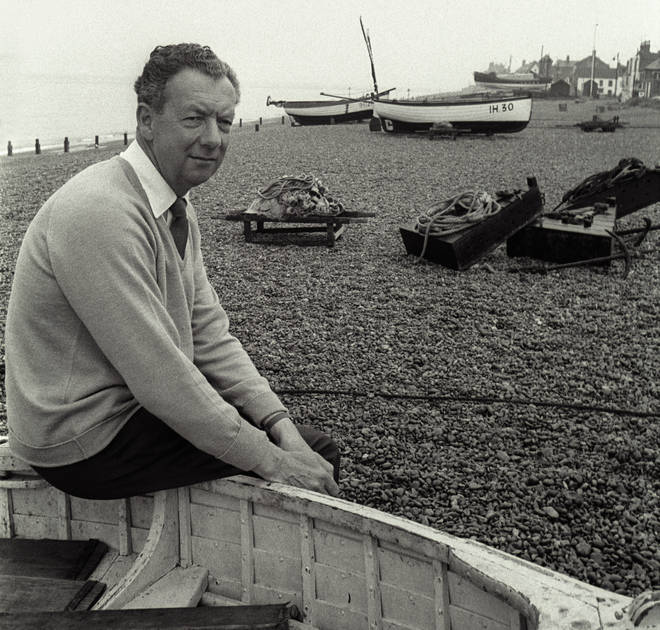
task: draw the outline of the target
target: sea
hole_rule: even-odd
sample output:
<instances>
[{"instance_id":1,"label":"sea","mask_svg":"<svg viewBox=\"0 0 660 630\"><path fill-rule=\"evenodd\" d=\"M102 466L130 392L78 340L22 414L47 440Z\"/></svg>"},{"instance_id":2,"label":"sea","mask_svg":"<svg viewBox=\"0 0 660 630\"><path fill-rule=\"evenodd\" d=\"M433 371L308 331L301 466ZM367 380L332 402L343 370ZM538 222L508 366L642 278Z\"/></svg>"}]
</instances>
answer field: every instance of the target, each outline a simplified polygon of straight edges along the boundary
<instances>
[{"instance_id":1,"label":"sea","mask_svg":"<svg viewBox=\"0 0 660 630\"><path fill-rule=\"evenodd\" d=\"M34 151L37 139L42 150L63 147L66 136L72 148L94 144L98 135L99 145L123 138L125 132L131 139L135 132L136 95L133 90L133 77L105 77L78 75L15 74L3 79L3 87L0 92L0 155L6 155L9 142L13 152ZM235 125L273 118L281 117L285 113L282 108L266 105L267 98L278 100L311 100L323 98L319 92L336 95L351 96L351 89L344 86L290 85L253 85L241 83L241 102L237 105ZM369 91L367 86L363 91L352 90L352 97Z\"/></svg>"}]
</instances>

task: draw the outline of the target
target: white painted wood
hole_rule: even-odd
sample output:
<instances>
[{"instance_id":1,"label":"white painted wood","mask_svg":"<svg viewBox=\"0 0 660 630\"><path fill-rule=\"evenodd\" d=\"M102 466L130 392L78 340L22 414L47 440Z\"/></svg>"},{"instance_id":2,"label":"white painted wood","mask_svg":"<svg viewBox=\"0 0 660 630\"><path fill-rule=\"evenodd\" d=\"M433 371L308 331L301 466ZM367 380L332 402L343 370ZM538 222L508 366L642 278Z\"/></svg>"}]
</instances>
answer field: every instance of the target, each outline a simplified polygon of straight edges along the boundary
<instances>
[{"instance_id":1,"label":"white painted wood","mask_svg":"<svg viewBox=\"0 0 660 630\"><path fill-rule=\"evenodd\" d=\"M14 536L13 500L12 495L12 489L0 487L0 537L6 538L10 538Z\"/></svg>"},{"instance_id":2,"label":"white painted wood","mask_svg":"<svg viewBox=\"0 0 660 630\"><path fill-rule=\"evenodd\" d=\"M253 515L252 503L246 499L241 499L240 504L241 544L241 563L242 599L244 603L250 604L254 602L254 591L255 573L254 550Z\"/></svg>"},{"instance_id":3,"label":"white painted wood","mask_svg":"<svg viewBox=\"0 0 660 630\"><path fill-rule=\"evenodd\" d=\"M382 630L382 615L380 581L379 552L377 540L370 536L365 535L363 540L364 554L364 560L367 594L367 608L369 628L375 630Z\"/></svg>"},{"instance_id":4,"label":"white painted wood","mask_svg":"<svg viewBox=\"0 0 660 630\"><path fill-rule=\"evenodd\" d=\"M434 580L435 630L451 630L451 621L449 613L449 604L450 600L449 589L447 565L436 560L434 560L433 565L435 575ZM515 611L516 616L520 615Z\"/></svg>"},{"instance_id":5,"label":"white painted wood","mask_svg":"<svg viewBox=\"0 0 660 630\"><path fill-rule=\"evenodd\" d=\"M208 572L206 568L194 566L189 568L175 567L161 578L143 590L133 599L125 604L122 609L196 607L205 592L208 581Z\"/></svg>"},{"instance_id":6,"label":"white painted wood","mask_svg":"<svg viewBox=\"0 0 660 630\"><path fill-rule=\"evenodd\" d=\"M69 494L68 495L60 491L57 496L58 511L59 517L58 521L59 537L60 539L71 540L72 536L71 525L71 507Z\"/></svg>"},{"instance_id":7,"label":"white painted wood","mask_svg":"<svg viewBox=\"0 0 660 630\"><path fill-rule=\"evenodd\" d=\"M176 490L166 490L156 494L154 502L154 512L152 524L144 547L129 571L121 580L110 588L106 592L94 607L95 609L120 608L133 598L144 589L157 580L179 563L179 538L178 503Z\"/></svg>"},{"instance_id":8,"label":"white painted wood","mask_svg":"<svg viewBox=\"0 0 660 630\"><path fill-rule=\"evenodd\" d=\"M211 591L207 591L202 594L200 601L201 606L217 607L224 606L240 606L245 604L239 600L237 600L210 592Z\"/></svg>"},{"instance_id":9,"label":"white painted wood","mask_svg":"<svg viewBox=\"0 0 660 630\"><path fill-rule=\"evenodd\" d=\"M187 487L177 489L179 514L180 562L181 566L185 568L192 565L192 541L191 518L190 489Z\"/></svg>"},{"instance_id":10,"label":"white painted wood","mask_svg":"<svg viewBox=\"0 0 660 630\"><path fill-rule=\"evenodd\" d=\"M305 514L300 514L300 546L302 577L302 613L306 621L311 624L315 624L315 608L314 603L316 599L316 583L315 564L316 564L313 540L313 521Z\"/></svg>"},{"instance_id":11,"label":"white painted wood","mask_svg":"<svg viewBox=\"0 0 660 630\"><path fill-rule=\"evenodd\" d=\"M119 553L125 556L133 553L133 548L131 532L132 522L132 517L129 499L124 499L118 502L118 527L119 549Z\"/></svg>"}]
</instances>

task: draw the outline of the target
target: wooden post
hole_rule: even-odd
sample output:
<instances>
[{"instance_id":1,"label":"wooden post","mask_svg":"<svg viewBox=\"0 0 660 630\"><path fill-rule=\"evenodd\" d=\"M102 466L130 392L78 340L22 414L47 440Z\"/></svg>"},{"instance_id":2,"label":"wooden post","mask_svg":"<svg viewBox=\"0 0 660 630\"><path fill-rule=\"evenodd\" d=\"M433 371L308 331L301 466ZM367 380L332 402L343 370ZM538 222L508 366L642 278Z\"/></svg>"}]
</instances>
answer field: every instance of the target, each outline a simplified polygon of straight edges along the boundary
<instances>
[{"instance_id":1,"label":"wooden post","mask_svg":"<svg viewBox=\"0 0 660 630\"><path fill-rule=\"evenodd\" d=\"M260 117L259 119L259 123L260 125L264 124L262 122L262 117Z\"/></svg>"},{"instance_id":2,"label":"wooden post","mask_svg":"<svg viewBox=\"0 0 660 630\"><path fill-rule=\"evenodd\" d=\"M7 148L7 154L10 158L13 154L13 149L12 142L10 141L8 141Z\"/></svg>"},{"instance_id":3,"label":"wooden post","mask_svg":"<svg viewBox=\"0 0 660 630\"><path fill-rule=\"evenodd\" d=\"M285 118L283 115L281 118L281 124L284 125L285 123Z\"/></svg>"},{"instance_id":4,"label":"wooden post","mask_svg":"<svg viewBox=\"0 0 660 630\"><path fill-rule=\"evenodd\" d=\"M41 148L40 143L38 138L36 139L35 140L35 154L37 154L37 155L41 153Z\"/></svg>"},{"instance_id":5,"label":"wooden post","mask_svg":"<svg viewBox=\"0 0 660 630\"><path fill-rule=\"evenodd\" d=\"M124 145L125 147L128 143L128 136L126 132L125 131L123 135L124 137Z\"/></svg>"},{"instance_id":6,"label":"wooden post","mask_svg":"<svg viewBox=\"0 0 660 630\"><path fill-rule=\"evenodd\" d=\"M239 121L239 128L242 127L242 118L240 118Z\"/></svg>"},{"instance_id":7,"label":"wooden post","mask_svg":"<svg viewBox=\"0 0 660 630\"><path fill-rule=\"evenodd\" d=\"M66 137L64 139L64 152L67 153L69 152L70 142L69 144L69 139L70 138Z\"/></svg>"},{"instance_id":8,"label":"wooden post","mask_svg":"<svg viewBox=\"0 0 660 630\"><path fill-rule=\"evenodd\" d=\"M256 123L255 126L255 131L258 132L259 130L259 123Z\"/></svg>"},{"instance_id":9,"label":"wooden post","mask_svg":"<svg viewBox=\"0 0 660 630\"><path fill-rule=\"evenodd\" d=\"M99 136L97 135L95 135L95 148L98 148L99 146Z\"/></svg>"}]
</instances>

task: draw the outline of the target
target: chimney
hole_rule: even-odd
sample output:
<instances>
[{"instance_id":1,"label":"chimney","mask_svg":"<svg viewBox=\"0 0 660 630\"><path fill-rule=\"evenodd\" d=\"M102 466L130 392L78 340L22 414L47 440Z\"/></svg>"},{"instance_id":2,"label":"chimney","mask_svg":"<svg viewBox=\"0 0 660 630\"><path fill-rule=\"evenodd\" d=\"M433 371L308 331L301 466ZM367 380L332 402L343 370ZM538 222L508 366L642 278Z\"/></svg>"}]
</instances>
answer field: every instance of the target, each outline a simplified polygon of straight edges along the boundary
<instances>
[{"instance_id":1,"label":"chimney","mask_svg":"<svg viewBox=\"0 0 660 630\"><path fill-rule=\"evenodd\" d=\"M642 42L640 46L640 52L643 53L649 53L650 51L650 40L645 40L647 41Z\"/></svg>"}]
</instances>

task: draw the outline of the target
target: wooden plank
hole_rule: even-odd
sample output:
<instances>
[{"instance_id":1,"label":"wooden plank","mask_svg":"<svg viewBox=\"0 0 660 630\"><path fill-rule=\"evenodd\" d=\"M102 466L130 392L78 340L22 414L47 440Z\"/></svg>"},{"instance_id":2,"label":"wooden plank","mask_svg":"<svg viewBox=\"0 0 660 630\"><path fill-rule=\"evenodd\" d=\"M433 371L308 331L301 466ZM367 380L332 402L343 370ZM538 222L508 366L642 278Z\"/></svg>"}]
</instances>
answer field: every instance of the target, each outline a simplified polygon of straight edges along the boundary
<instances>
[{"instance_id":1,"label":"wooden plank","mask_svg":"<svg viewBox=\"0 0 660 630\"><path fill-rule=\"evenodd\" d=\"M74 520L93 522L112 525L117 525L119 520L119 507L122 500L110 500L106 501L82 499L77 497L71 497L71 518Z\"/></svg>"},{"instance_id":2,"label":"wooden plank","mask_svg":"<svg viewBox=\"0 0 660 630\"><path fill-rule=\"evenodd\" d=\"M396 588L387 584L381 584L383 615L383 620L389 620L406 625L413 629L428 630L435 627L435 599L416 593Z\"/></svg>"},{"instance_id":3,"label":"wooden plank","mask_svg":"<svg viewBox=\"0 0 660 630\"><path fill-rule=\"evenodd\" d=\"M232 605L239 606L243 605L241 601L220 595L214 593L209 591L207 591L202 594L199 604L201 606L228 606Z\"/></svg>"},{"instance_id":4,"label":"wooden plank","mask_svg":"<svg viewBox=\"0 0 660 630\"><path fill-rule=\"evenodd\" d=\"M434 582L435 617L435 626L436 630L451 630L451 620L449 612L450 600L448 574L448 568L446 564L436 560L433 562L435 575Z\"/></svg>"},{"instance_id":5,"label":"wooden plank","mask_svg":"<svg viewBox=\"0 0 660 630\"><path fill-rule=\"evenodd\" d=\"M134 597L146 587L161 577L179 563L178 517L178 504L176 490L165 490L155 494L152 525L145 544L132 567L124 577L107 591L99 603L97 608L119 608Z\"/></svg>"},{"instance_id":6,"label":"wooden plank","mask_svg":"<svg viewBox=\"0 0 660 630\"><path fill-rule=\"evenodd\" d=\"M34 577L0 575L0 612L13 613L43 611L63 611L69 606L76 606L82 598L96 583L89 581ZM49 628L47 623L43 628Z\"/></svg>"},{"instance_id":7,"label":"wooden plank","mask_svg":"<svg viewBox=\"0 0 660 630\"><path fill-rule=\"evenodd\" d=\"M71 520L71 526L72 538L77 540L93 538L104 541L110 547L114 549L119 549L119 534L117 524L113 525L105 523L75 520Z\"/></svg>"},{"instance_id":8,"label":"wooden plank","mask_svg":"<svg viewBox=\"0 0 660 630\"><path fill-rule=\"evenodd\" d=\"M122 555L129 555L133 553L131 530L132 525L130 504L128 499L123 499L118 502L118 525L119 553Z\"/></svg>"},{"instance_id":9,"label":"wooden plank","mask_svg":"<svg viewBox=\"0 0 660 630\"><path fill-rule=\"evenodd\" d=\"M367 615L352 610L346 607L341 607L321 601L318 601L315 605L316 612L315 616L317 620L313 623L320 628L341 628L341 630L363 630L368 627L368 622Z\"/></svg>"},{"instance_id":10,"label":"wooden plank","mask_svg":"<svg viewBox=\"0 0 660 630\"><path fill-rule=\"evenodd\" d=\"M253 503L253 513L255 517L262 517L290 523L295 525L299 524L299 513L288 511L272 505L257 503Z\"/></svg>"},{"instance_id":11,"label":"wooden plank","mask_svg":"<svg viewBox=\"0 0 660 630\"><path fill-rule=\"evenodd\" d=\"M285 555L291 558L300 558L300 551L299 528L296 524L270 518L253 516L254 539L254 548L269 551L276 550L278 554Z\"/></svg>"},{"instance_id":12,"label":"wooden plank","mask_svg":"<svg viewBox=\"0 0 660 630\"><path fill-rule=\"evenodd\" d=\"M240 513L240 508L239 499L234 496L207 490L200 486L194 486L190 488L191 503L230 510Z\"/></svg>"},{"instance_id":13,"label":"wooden plank","mask_svg":"<svg viewBox=\"0 0 660 630\"><path fill-rule=\"evenodd\" d=\"M70 496L62 492L61 491L57 496L59 521L59 538L66 540L70 540L72 536L71 527L71 513Z\"/></svg>"},{"instance_id":14,"label":"wooden plank","mask_svg":"<svg viewBox=\"0 0 660 630\"><path fill-rule=\"evenodd\" d=\"M432 597L434 593L433 583L434 573L432 561L427 559L423 560L412 556L401 550L396 550L390 547L382 547L379 550L380 576L381 582L411 591L420 593L428 597Z\"/></svg>"},{"instance_id":15,"label":"wooden plank","mask_svg":"<svg viewBox=\"0 0 660 630\"><path fill-rule=\"evenodd\" d=\"M280 589L298 591L302 591L302 576L300 570L300 560L292 558L283 554L272 553L259 549L253 549L252 555L253 569L253 584L257 584L275 589Z\"/></svg>"},{"instance_id":16,"label":"wooden plank","mask_svg":"<svg viewBox=\"0 0 660 630\"><path fill-rule=\"evenodd\" d=\"M15 538L11 539L0 539L0 574L30 577L35 577L76 580L83 580L89 577L108 549L106 545L96 540L79 541L48 539L37 540Z\"/></svg>"},{"instance_id":17,"label":"wooden plank","mask_svg":"<svg viewBox=\"0 0 660 630\"><path fill-rule=\"evenodd\" d=\"M209 573L209 581L207 589L208 592L230 598L239 602L242 604L240 599L242 591L242 585L239 579L234 580L224 577L218 577Z\"/></svg>"},{"instance_id":18,"label":"wooden plank","mask_svg":"<svg viewBox=\"0 0 660 630\"><path fill-rule=\"evenodd\" d=\"M46 516L59 518L58 501L58 495L60 491L51 486L46 487L32 490L17 490L13 492L13 499L14 513L17 514L33 516Z\"/></svg>"},{"instance_id":19,"label":"wooden plank","mask_svg":"<svg viewBox=\"0 0 660 630\"><path fill-rule=\"evenodd\" d=\"M353 611L358 611L368 615L368 604L367 587L364 575L356 574L344 571L340 571L332 567L316 564L316 587L317 599L341 607L345 607Z\"/></svg>"},{"instance_id":20,"label":"wooden plank","mask_svg":"<svg viewBox=\"0 0 660 630\"><path fill-rule=\"evenodd\" d=\"M509 626L513 607L499 598L475 586L470 580L450 571L448 573L449 595L450 603L453 607L462 609L480 616L491 619L503 625Z\"/></svg>"},{"instance_id":21,"label":"wooden plank","mask_svg":"<svg viewBox=\"0 0 660 630\"><path fill-rule=\"evenodd\" d=\"M95 570L90 577L90 579L103 582L108 585L112 585L118 583L126 575L133 565L138 555L137 553L127 556L120 556L116 550L106 554Z\"/></svg>"},{"instance_id":22,"label":"wooden plank","mask_svg":"<svg viewBox=\"0 0 660 630\"><path fill-rule=\"evenodd\" d=\"M252 502L247 500L241 500L240 505L241 568L242 595L241 600L248 604L254 602L254 595L253 590L255 578L254 544L253 513L252 515L253 506Z\"/></svg>"},{"instance_id":23,"label":"wooden plank","mask_svg":"<svg viewBox=\"0 0 660 630\"><path fill-rule=\"evenodd\" d=\"M262 605L276 603L290 602L294 604L300 609L302 604L302 596L301 591L277 590L259 585L254 585L254 604Z\"/></svg>"},{"instance_id":24,"label":"wooden plank","mask_svg":"<svg viewBox=\"0 0 660 630\"><path fill-rule=\"evenodd\" d=\"M135 496L130 498L130 503L131 523L133 528L138 528L148 530L151 525L153 513L154 500L152 496Z\"/></svg>"},{"instance_id":25,"label":"wooden plank","mask_svg":"<svg viewBox=\"0 0 660 630\"><path fill-rule=\"evenodd\" d=\"M355 573L364 574L364 557L362 541L351 536L344 536L315 528L314 533L314 545L316 561L317 563L326 565Z\"/></svg>"},{"instance_id":26,"label":"wooden plank","mask_svg":"<svg viewBox=\"0 0 660 630\"><path fill-rule=\"evenodd\" d=\"M191 531L192 536L204 537L214 540L238 543L241 541L241 514L232 510L196 504L192 503L190 507Z\"/></svg>"},{"instance_id":27,"label":"wooden plank","mask_svg":"<svg viewBox=\"0 0 660 630\"><path fill-rule=\"evenodd\" d=\"M124 605L122 609L168 608L196 607L208 585L208 569L201 567L192 567L186 568L176 567L157 581L139 593L135 598Z\"/></svg>"},{"instance_id":28,"label":"wooden plank","mask_svg":"<svg viewBox=\"0 0 660 630\"><path fill-rule=\"evenodd\" d=\"M379 547L376 539L365 534L363 541L365 570L366 576L367 608L369 627L378 630L382 630L382 610L380 584L381 575Z\"/></svg>"},{"instance_id":29,"label":"wooden plank","mask_svg":"<svg viewBox=\"0 0 660 630\"><path fill-rule=\"evenodd\" d=\"M220 579L228 579L240 583L242 574L241 553L241 549L240 544L223 541L216 541L206 538L193 536L191 542L193 563L208 567L211 574Z\"/></svg>"},{"instance_id":30,"label":"wooden plank","mask_svg":"<svg viewBox=\"0 0 660 630\"><path fill-rule=\"evenodd\" d=\"M185 628L248 630L255 628L266 630L288 627L288 621L296 612L287 604L265 606L241 606L149 609L141 610L110 610L49 613L27 613L19 615L0 615L0 630L25 630L37 628L48 628L48 630L92 630L114 628L125 630L178 630Z\"/></svg>"},{"instance_id":31,"label":"wooden plank","mask_svg":"<svg viewBox=\"0 0 660 630\"><path fill-rule=\"evenodd\" d=\"M59 519L55 517L31 515L27 515L14 513L13 519L14 533L15 537L30 538L51 538L56 539L59 535Z\"/></svg>"},{"instance_id":32,"label":"wooden plank","mask_svg":"<svg viewBox=\"0 0 660 630\"><path fill-rule=\"evenodd\" d=\"M449 610L451 621L451 630L509 630L510 626L502 624L496 621L465 610L461 608L457 608L451 605Z\"/></svg>"},{"instance_id":33,"label":"wooden plank","mask_svg":"<svg viewBox=\"0 0 660 630\"><path fill-rule=\"evenodd\" d=\"M300 548L302 576L302 609L306 620L311 624L315 623L316 577L316 573L315 568L316 564L313 540L313 523L312 519L303 514L300 515Z\"/></svg>"},{"instance_id":34,"label":"wooden plank","mask_svg":"<svg viewBox=\"0 0 660 630\"><path fill-rule=\"evenodd\" d=\"M0 537L10 538L14 536L13 502L12 497L13 490L8 488L0 488Z\"/></svg>"},{"instance_id":35,"label":"wooden plank","mask_svg":"<svg viewBox=\"0 0 660 630\"><path fill-rule=\"evenodd\" d=\"M192 565L192 531L191 516L190 489L187 487L177 489L178 500L179 522L180 565L185 568Z\"/></svg>"}]
</instances>

